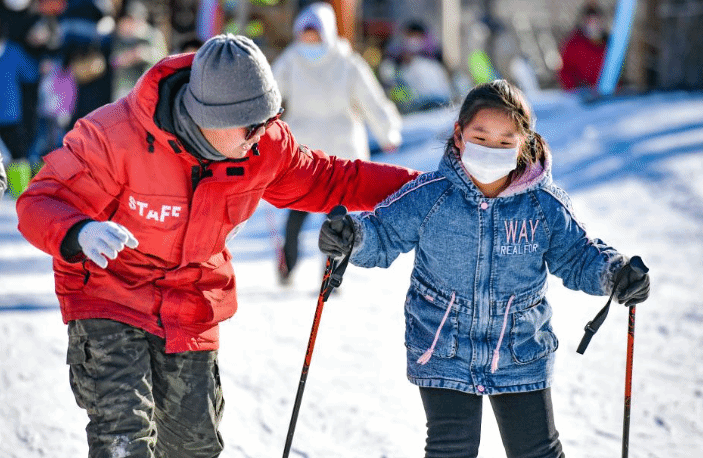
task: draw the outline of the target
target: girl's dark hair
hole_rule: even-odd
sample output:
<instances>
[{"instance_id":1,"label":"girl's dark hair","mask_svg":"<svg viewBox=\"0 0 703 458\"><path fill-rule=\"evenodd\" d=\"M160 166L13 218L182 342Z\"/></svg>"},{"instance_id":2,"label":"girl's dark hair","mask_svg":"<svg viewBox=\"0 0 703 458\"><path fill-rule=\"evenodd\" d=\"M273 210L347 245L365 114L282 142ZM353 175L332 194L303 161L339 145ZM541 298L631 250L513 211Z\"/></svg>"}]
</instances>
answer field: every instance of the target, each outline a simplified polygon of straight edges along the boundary
<instances>
[{"instance_id":1,"label":"girl's dark hair","mask_svg":"<svg viewBox=\"0 0 703 458\"><path fill-rule=\"evenodd\" d=\"M476 86L468 93L461 106L457 122L460 130L464 129L479 111L485 108L499 109L505 112L514 120L520 134L525 136L526 140L523 145L519 154L517 167L510 177L514 179L526 171L529 165L539 162L544 163L548 149L547 145L543 138L533 130L533 115L524 95L518 88L505 80L500 79ZM446 154L456 150L454 140L455 130L447 141L445 149Z\"/></svg>"}]
</instances>

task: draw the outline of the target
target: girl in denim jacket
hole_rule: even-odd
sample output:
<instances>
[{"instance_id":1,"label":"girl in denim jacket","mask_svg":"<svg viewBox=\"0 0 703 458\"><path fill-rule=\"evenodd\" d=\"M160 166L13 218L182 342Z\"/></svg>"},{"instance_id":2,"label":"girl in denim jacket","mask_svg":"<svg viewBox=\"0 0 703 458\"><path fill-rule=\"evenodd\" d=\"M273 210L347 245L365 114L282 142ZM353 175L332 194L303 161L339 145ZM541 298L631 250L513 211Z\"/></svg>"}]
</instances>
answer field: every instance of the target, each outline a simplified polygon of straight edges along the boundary
<instances>
[{"instance_id":1,"label":"girl in denim jacket","mask_svg":"<svg viewBox=\"0 0 703 458\"><path fill-rule=\"evenodd\" d=\"M323 224L319 244L323 252L334 257L351 253L350 262L361 267L388 267L399 254L415 249L415 260L405 306L408 379L419 387L427 418L426 457L477 457L480 435L482 396L488 394L508 457L564 457L554 422L550 390L554 358L558 343L550 325L551 309L546 297L548 271L562 279L566 287L595 295L610 295L617 276L629 259L600 240L589 237L580 222L575 218L568 195L551 181L551 155L543 138L533 130L531 111L520 91L503 79L475 87L465 98L438 170L423 174L378 205L373 212ZM649 278L627 275L624 269L615 291L616 300L629 306L644 301L649 295Z\"/></svg>"}]
</instances>

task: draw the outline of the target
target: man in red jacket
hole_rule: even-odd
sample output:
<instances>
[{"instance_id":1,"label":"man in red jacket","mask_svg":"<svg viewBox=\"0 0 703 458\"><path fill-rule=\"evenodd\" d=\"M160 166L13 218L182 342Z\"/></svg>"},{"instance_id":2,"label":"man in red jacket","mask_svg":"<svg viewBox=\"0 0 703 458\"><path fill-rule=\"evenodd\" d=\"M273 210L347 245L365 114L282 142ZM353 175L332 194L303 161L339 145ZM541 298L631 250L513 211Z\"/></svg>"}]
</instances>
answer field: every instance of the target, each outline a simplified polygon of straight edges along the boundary
<instances>
[{"instance_id":1,"label":"man in red jacket","mask_svg":"<svg viewBox=\"0 0 703 458\"><path fill-rule=\"evenodd\" d=\"M589 2L584 8L580 15L579 26L566 41L562 51L562 67L559 72L559 80L561 87L568 90L582 88L594 88L597 84L605 56L607 38L602 10L596 3Z\"/></svg>"},{"instance_id":2,"label":"man in red jacket","mask_svg":"<svg viewBox=\"0 0 703 458\"><path fill-rule=\"evenodd\" d=\"M64 321L68 323L70 380L78 405L86 409L90 420L87 428L90 456L171 457L216 457L223 448L218 430L223 404L217 364L218 324L236 313L235 278L225 242L249 218L262 198L274 205L312 212L326 212L340 203L355 211L369 209L418 174L396 166L339 159L297 144L286 124L279 120L281 97L265 57L252 41L242 36L222 35L208 40L197 53L167 57L148 71L126 97L97 110L77 122L65 138L63 147L44 157L45 165L16 203L21 233L33 244L54 257L56 290Z\"/></svg>"}]
</instances>

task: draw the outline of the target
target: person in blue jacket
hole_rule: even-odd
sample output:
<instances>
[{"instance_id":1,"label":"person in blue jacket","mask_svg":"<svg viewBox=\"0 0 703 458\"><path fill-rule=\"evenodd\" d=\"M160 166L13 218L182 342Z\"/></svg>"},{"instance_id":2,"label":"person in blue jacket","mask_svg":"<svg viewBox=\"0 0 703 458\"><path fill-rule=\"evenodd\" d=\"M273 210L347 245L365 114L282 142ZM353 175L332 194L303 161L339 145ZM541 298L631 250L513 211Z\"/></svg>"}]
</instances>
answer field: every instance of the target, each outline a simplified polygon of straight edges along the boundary
<instances>
[{"instance_id":1,"label":"person in blue jacket","mask_svg":"<svg viewBox=\"0 0 703 458\"><path fill-rule=\"evenodd\" d=\"M7 159L10 191L17 197L26 187L30 177L30 166L26 159L30 142L23 122L22 99L22 84L34 83L38 81L39 76L38 63L18 44L11 41L7 38L6 25L0 22L0 94L0 137L10 155Z\"/></svg>"},{"instance_id":2,"label":"person in blue jacket","mask_svg":"<svg viewBox=\"0 0 703 458\"><path fill-rule=\"evenodd\" d=\"M374 212L323 223L318 244L322 252L335 257L350 254L350 262L361 267L388 267L399 254L415 249L415 261L405 305L408 380L419 386L427 418L426 458L476 457L479 446L483 396L488 394L508 457L564 457L554 421L550 390L557 339L550 323L552 312L546 296L548 272L560 277L566 287L595 295L610 295L628 306L644 301L649 296L649 277L636 275L628 265L629 258L597 238L591 238L574 214L568 195L551 180L552 157L544 139L534 131L531 111L521 91L503 79L476 86L465 98L437 171L420 175L375 207Z\"/></svg>"}]
</instances>

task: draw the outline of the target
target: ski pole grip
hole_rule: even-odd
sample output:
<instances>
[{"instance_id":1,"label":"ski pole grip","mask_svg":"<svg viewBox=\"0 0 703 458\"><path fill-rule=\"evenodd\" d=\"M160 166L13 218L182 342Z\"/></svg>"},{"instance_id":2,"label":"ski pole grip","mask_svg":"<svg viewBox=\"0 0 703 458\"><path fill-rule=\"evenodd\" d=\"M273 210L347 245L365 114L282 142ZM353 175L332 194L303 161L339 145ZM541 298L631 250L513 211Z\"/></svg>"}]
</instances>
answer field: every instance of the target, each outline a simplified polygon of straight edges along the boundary
<instances>
[{"instance_id":1,"label":"ski pole grip","mask_svg":"<svg viewBox=\"0 0 703 458\"><path fill-rule=\"evenodd\" d=\"M648 273L649 269L642 260L640 256L634 256L630 259L629 264L630 268L641 277Z\"/></svg>"},{"instance_id":2,"label":"ski pole grip","mask_svg":"<svg viewBox=\"0 0 703 458\"><path fill-rule=\"evenodd\" d=\"M327 220L331 222L330 227L337 231L341 231L344 226L343 225L342 221L347 214L347 208L342 205L338 205L331 210L327 216Z\"/></svg>"},{"instance_id":3,"label":"ski pole grip","mask_svg":"<svg viewBox=\"0 0 703 458\"><path fill-rule=\"evenodd\" d=\"M339 206L336 206L331 210L327 216L328 221L340 221L346 216L348 212L346 207L342 205L337 205Z\"/></svg>"}]
</instances>

